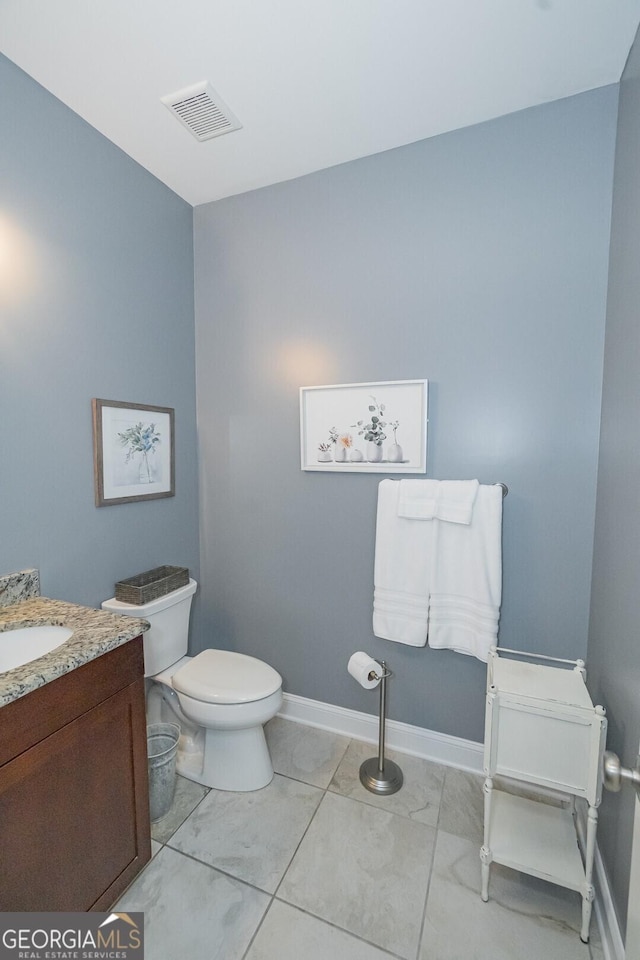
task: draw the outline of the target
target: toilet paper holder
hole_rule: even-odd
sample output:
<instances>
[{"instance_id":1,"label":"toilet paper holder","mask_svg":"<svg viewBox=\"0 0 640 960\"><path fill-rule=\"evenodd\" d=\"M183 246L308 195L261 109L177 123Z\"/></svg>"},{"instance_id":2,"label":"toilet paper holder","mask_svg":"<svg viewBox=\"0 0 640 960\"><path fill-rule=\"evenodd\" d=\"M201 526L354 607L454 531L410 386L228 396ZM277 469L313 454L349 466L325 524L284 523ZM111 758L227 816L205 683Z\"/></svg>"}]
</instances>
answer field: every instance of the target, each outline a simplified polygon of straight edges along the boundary
<instances>
[{"instance_id":1,"label":"toilet paper holder","mask_svg":"<svg viewBox=\"0 0 640 960\"><path fill-rule=\"evenodd\" d=\"M393 676L393 672L389 670L384 661L376 661L381 667L384 672L380 674L373 670L370 671L368 675L368 679L371 680L381 681L382 679L386 679Z\"/></svg>"},{"instance_id":2,"label":"toilet paper holder","mask_svg":"<svg viewBox=\"0 0 640 960\"><path fill-rule=\"evenodd\" d=\"M385 758L386 683L387 679L394 675L384 660L375 660L382 670L379 674L372 669L369 673L369 680L380 680L379 723L378 756L367 759L361 764L359 774L360 782L370 792L381 795L389 795L395 793L403 786L403 775L399 766L392 761Z\"/></svg>"}]
</instances>

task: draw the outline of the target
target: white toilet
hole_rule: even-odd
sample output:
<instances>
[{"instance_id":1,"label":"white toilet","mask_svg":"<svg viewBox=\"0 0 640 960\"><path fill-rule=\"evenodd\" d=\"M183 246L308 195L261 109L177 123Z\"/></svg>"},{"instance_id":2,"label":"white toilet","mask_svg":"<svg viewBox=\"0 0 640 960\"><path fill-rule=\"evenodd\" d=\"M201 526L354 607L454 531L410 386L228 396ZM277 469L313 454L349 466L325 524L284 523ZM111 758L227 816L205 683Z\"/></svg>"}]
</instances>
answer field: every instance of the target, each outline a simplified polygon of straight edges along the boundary
<instances>
[{"instance_id":1,"label":"white toilet","mask_svg":"<svg viewBox=\"0 0 640 960\"><path fill-rule=\"evenodd\" d=\"M207 649L193 657L186 656L190 610L197 583L192 578L187 585L147 604L135 605L112 599L103 602L102 608L112 613L145 619L150 622L150 630L143 634L145 677L152 681L147 694L147 710L149 721L168 719L169 708L180 723L182 732L177 757L177 771L189 779L222 790L246 792L259 789L267 785L273 777L273 768L262 726L277 713L282 703L282 678L272 667L253 657L229 651Z\"/></svg>"}]
</instances>

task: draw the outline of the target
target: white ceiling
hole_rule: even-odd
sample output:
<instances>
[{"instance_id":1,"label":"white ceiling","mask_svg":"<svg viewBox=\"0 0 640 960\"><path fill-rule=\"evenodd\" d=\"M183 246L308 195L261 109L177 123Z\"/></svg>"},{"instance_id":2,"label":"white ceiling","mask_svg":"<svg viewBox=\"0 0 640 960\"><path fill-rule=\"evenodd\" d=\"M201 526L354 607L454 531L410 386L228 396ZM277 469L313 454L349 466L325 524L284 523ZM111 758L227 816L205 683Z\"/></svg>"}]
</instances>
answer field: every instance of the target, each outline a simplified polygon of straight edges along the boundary
<instances>
[{"instance_id":1,"label":"white ceiling","mask_svg":"<svg viewBox=\"0 0 640 960\"><path fill-rule=\"evenodd\" d=\"M0 0L0 51L193 206L246 191L618 81L640 20L640 0ZM173 117L160 98L202 80L209 81L243 125L241 130L200 143Z\"/></svg>"}]
</instances>

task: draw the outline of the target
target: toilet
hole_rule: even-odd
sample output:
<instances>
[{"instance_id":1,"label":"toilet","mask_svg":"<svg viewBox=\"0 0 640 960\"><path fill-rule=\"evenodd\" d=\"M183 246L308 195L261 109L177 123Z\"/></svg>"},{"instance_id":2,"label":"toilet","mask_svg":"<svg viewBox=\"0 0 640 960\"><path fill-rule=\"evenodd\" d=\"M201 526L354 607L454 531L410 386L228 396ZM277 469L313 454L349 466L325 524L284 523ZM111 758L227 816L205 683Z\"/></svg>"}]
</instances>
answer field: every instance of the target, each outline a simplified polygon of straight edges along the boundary
<instances>
[{"instance_id":1,"label":"toilet","mask_svg":"<svg viewBox=\"0 0 640 960\"><path fill-rule=\"evenodd\" d=\"M198 584L191 578L188 584L162 597L142 605L127 604L113 598L102 602L102 608L112 613L149 620L150 628L143 636L145 675L147 682L147 713L149 722L177 718L182 729L177 757L177 769L183 776L207 786L222 790L245 792L261 789L272 780L273 768L262 725L275 716L282 703L282 678L271 666L251 656L224 650L207 649L193 657L187 656L190 607Z\"/></svg>"}]
</instances>

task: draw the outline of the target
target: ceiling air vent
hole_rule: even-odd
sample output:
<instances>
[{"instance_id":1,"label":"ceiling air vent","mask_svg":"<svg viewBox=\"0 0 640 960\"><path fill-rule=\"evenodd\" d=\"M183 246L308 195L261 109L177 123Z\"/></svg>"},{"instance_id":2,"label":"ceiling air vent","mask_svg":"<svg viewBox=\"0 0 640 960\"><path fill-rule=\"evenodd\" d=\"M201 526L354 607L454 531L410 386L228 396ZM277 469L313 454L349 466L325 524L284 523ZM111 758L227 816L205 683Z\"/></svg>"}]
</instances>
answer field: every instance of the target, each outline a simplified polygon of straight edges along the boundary
<instances>
[{"instance_id":1,"label":"ceiling air vent","mask_svg":"<svg viewBox=\"0 0 640 960\"><path fill-rule=\"evenodd\" d=\"M206 82L201 82L161 98L162 101L185 127L200 141L206 140L240 129L241 124L210 85Z\"/></svg>"}]
</instances>

